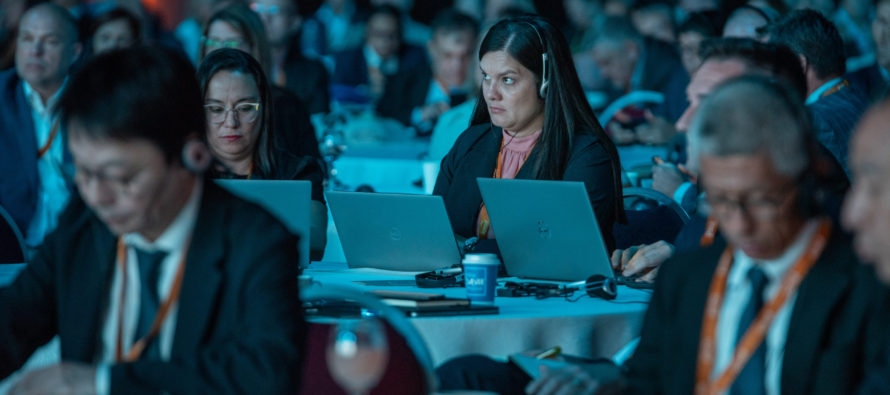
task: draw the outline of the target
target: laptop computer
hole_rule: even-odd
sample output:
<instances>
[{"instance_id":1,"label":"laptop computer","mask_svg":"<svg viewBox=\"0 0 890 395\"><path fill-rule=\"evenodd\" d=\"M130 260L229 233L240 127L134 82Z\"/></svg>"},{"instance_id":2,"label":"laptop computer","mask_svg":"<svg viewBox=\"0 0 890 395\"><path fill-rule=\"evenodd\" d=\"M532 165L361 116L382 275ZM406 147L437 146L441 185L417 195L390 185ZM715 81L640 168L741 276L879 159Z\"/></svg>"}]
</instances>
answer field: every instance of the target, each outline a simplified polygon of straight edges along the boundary
<instances>
[{"instance_id":1,"label":"laptop computer","mask_svg":"<svg viewBox=\"0 0 890 395\"><path fill-rule=\"evenodd\" d=\"M614 279L610 262L589 197L582 182L477 178L478 184L491 221L491 225L508 275L525 278L561 281L581 281L596 273Z\"/></svg>"},{"instance_id":2,"label":"laptop computer","mask_svg":"<svg viewBox=\"0 0 890 395\"><path fill-rule=\"evenodd\" d=\"M306 268L310 263L309 255L310 243L310 218L311 182L302 180L241 180L228 179L224 180L215 180L217 184L226 189L233 194L241 198L259 205L273 215L286 226L291 233L301 236L298 245L300 257L300 267Z\"/></svg>"},{"instance_id":3,"label":"laptop computer","mask_svg":"<svg viewBox=\"0 0 890 395\"><path fill-rule=\"evenodd\" d=\"M364 267L402 271L429 271L449 267L460 262L461 255L441 196L351 192L340 192L330 191L326 196L348 266L353 268Z\"/></svg>"}]
</instances>

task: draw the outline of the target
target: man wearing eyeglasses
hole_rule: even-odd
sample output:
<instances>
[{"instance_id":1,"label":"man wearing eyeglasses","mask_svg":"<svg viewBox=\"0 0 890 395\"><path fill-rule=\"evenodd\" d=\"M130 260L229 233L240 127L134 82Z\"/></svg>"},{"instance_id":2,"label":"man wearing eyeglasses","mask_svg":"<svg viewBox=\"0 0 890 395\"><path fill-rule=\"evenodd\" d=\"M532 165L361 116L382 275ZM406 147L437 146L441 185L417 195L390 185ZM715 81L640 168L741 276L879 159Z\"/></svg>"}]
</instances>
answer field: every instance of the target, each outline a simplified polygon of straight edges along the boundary
<instances>
[{"instance_id":1,"label":"man wearing eyeglasses","mask_svg":"<svg viewBox=\"0 0 890 395\"><path fill-rule=\"evenodd\" d=\"M296 238L267 212L222 190L201 173L210 166L210 154L199 140L205 125L202 96L189 61L167 50L144 47L111 52L91 60L73 78L59 103L61 122L67 127L78 192L60 218L60 224L38 250L33 260L10 286L0 289L0 378L5 378L22 366L34 350L58 334L61 341L61 363L25 373L11 392L15 394L69 393L73 394L242 393L291 393L296 386L304 325L298 296Z\"/></svg>"},{"instance_id":2,"label":"man wearing eyeglasses","mask_svg":"<svg viewBox=\"0 0 890 395\"><path fill-rule=\"evenodd\" d=\"M0 175L0 207L7 210L25 237L26 244L31 247L39 245L45 235L55 227L58 215L64 208L70 194L69 180L65 170L70 164L70 159L65 151L63 132L56 121L55 104L64 88L69 69L81 52L76 23L66 9L53 4L40 4L29 9L22 17L16 39L15 69L0 72Z\"/></svg>"},{"instance_id":3,"label":"man wearing eyeglasses","mask_svg":"<svg viewBox=\"0 0 890 395\"><path fill-rule=\"evenodd\" d=\"M692 394L831 394L850 393L862 382L864 365L880 355L873 345L883 343L885 331L875 331L873 325L888 316L879 309L882 293L872 271L857 261L847 236L819 208L820 189L813 176L812 164L816 150L805 108L798 95L763 78L750 76L731 81L714 90L703 102L690 128L689 152L700 167L700 181L723 236L707 248L673 258L662 266L643 326L639 346L627 365L626 383L630 393Z\"/></svg>"}]
</instances>

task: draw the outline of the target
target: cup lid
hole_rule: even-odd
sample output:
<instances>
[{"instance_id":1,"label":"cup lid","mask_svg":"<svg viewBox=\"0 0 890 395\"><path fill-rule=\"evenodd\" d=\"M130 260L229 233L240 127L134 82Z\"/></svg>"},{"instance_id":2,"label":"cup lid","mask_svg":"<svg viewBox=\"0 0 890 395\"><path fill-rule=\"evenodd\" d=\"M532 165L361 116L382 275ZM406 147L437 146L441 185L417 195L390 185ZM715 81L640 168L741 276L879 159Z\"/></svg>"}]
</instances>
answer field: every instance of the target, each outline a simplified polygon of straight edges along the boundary
<instances>
[{"instance_id":1,"label":"cup lid","mask_svg":"<svg viewBox=\"0 0 890 395\"><path fill-rule=\"evenodd\" d=\"M499 264L499 260L496 254L490 253L469 253L464 256L462 263L467 264Z\"/></svg>"}]
</instances>

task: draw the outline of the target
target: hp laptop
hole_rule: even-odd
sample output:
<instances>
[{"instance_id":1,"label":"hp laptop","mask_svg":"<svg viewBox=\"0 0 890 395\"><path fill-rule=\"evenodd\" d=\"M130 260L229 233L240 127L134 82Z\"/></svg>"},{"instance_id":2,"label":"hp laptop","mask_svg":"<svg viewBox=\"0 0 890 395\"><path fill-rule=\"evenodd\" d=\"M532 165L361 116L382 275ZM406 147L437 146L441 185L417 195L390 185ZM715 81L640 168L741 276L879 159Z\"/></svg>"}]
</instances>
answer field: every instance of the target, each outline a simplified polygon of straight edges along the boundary
<instances>
[{"instance_id":1,"label":"hp laptop","mask_svg":"<svg viewBox=\"0 0 890 395\"><path fill-rule=\"evenodd\" d=\"M241 198L259 205L273 215L286 226L291 233L301 236L298 245L300 257L300 266L305 268L310 264L309 253L311 182L299 180L216 180L217 184L226 189L233 194Z\"/></svg>"},{"instance_id":2,"label":"hp laptop","mask_svg":"<svg viewBox=\"0 0 890 395\"><path fill-rule=\"evenodd\" d=\"M614 278L609 259L588 195L582 182L478 178L477 180L508 275L518 277L547 280L566 281L581 281L596 273L609 278Z\"/></svg>"},{"instance_id":3,"label":"hp laptop","mask_svg":"<svg viewBox=\"0 0 890 395\"><path fill-rule=\"evenodd\" d=\"M403 271L429 271L449 267L460 262L461 255L441 196L350 192L338 192L330 191L326 196L348 265L353 268L364 267Z\"/></svg>"}]
</instances>

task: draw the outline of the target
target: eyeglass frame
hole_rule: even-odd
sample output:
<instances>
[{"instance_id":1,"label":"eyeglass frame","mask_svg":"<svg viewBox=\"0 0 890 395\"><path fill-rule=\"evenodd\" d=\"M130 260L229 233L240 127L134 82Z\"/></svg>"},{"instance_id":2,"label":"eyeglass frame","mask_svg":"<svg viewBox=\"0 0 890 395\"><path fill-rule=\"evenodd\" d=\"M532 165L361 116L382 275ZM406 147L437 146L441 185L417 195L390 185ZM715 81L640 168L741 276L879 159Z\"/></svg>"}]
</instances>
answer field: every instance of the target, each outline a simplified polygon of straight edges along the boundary
<instances>
[{"instance_id":1,"label":"eyeglass frame","mask_svg":"<svg viewBox=\"0 0 890 395\"><path fill-rule=\"evenodd\" d=\"M770 196L766 196L755 199L750 199L746 197L743 199L722 199L715 200L711 194L706 193L705 199L710 209L711 214L719 218L724 218L735 212L736 210L757 220L766 221L774 219L779 213L783 205L787 204L791 197L798 196L799 192L796 180L788 183L779 189L774 191L767 192Z\"/></svg>"},{"instance_id":2,"label":"eyeglass frame","mask_svg":"<svg viewBox=\"0 0 890 395\"><path fill-rule=\"evenodd\" d=\"M249 42L240 40L214 40L207 36L202 36L201 38L204 44L204 47L208 49L223 49L221 48L239 49L238 47L242 45L250 46Z\"/></svg>"},{"instance_id":3,"label":"eyeglass frame","mask_svg":"<svg viewBox=\"0 0 890 395\"><path fill-rule=\"evenodd\" d=\"M210 124L221 124L225 122L228 117L229 113L233 113L233 117L237 117L239 122L252 123L259 119L260 115L260 109L261 103L257 102L242 102L232 106L224 106L220 104L216 104L210 103L204 104L205 116ZM236 111L238 107L246 105L254 107L256 114L252 119L242 119L238 112ZM223 111L221 114L222 118L218 120L212 120L213 115L208 111L212 107L222 107Z\"/></svg>"}]
</instances>

